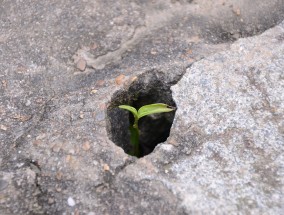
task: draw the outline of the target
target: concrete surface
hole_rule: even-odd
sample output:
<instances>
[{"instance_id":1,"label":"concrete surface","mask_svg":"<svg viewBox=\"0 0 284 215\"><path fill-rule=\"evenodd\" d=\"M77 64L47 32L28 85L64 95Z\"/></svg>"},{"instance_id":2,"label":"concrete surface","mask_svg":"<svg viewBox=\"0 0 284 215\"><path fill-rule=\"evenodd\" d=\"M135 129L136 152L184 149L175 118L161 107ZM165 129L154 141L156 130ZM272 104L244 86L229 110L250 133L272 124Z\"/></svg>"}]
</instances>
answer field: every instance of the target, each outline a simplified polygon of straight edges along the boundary
<instances>
[{"instance_id":1,"label":"concrete surface","mask_svg":"<svg viewBox=\"0 0 284 215\"><path fill-rule=\"evenodd\" d=\"M283 157L274 155L283 151L283 130L276 129L279 115L283 114L282 78L277 79L283 68L283 58L280 53L283 47L283 23L262 36L238 41L232 46L230 45L240 38L258 35L282 22L284 15L284 0L241 1L231 0L208 1L202 0L187 1L183 0L129 1L75 0L43 1L1 0L0 5L0 209L0 214L189 214L212 212L219 213L227 212L236 213L278 213L284 210L278 201L283 195L283 173L277 172L283 162ZM185 78L180 83L181 89L188 83L194 86L185 86L198 94L207 84L196 86L202 77L199 68L195 76L189 74L196 68L204 67L212 69L203 75L207 79L216 77L221 83L225 94L235 103L246 98L243 105L236 106L235 112L242 111L247 116L251 107L255 107L255 127L241 117L241 112L223 121L205 108L213 108L213 100L220 97L217 91L211 92L204 91L204 98L195 100L199 106L201 117L181 119L181 108L187 117L192 117L190 107L184 107L193 97L186 96L191 90L175 91L173 99L178 107L168 143L157 146L153 153L139 159L127 155L121 147L125 143L116 132L126 128L128 116L119 111L114 117L112 111L119 102L140 103L134 98L143 98L143 102L151 101L158 102L154 92L159 92L163 100L172 102L170 87L178 82L187 71ZM232 140L234 132L228 136L228 146L222 144L222 136L211 135L216 132L223 132L231 122L244 130ZM210 160L207 170L209 155L214 148L227 154L228 166L222 161ZM230 73L243 84L244 92L237 94L236 84L232 86L222 82ZM256 157L250 159L242 171L233 158L240 159L239 165L257 149L261 150ZM234 175L222 178L212 172L212 168L224 172L229 166ZM269 101L261 99L264 88L273 100L274 113L270 111ZM243 155L240 151L246 134L251 149ZM251 183L244 175L250 170L258 170ZM201 122L196 131L187 127L193 123L189 119ZM240 179L240 190L233 195L230 203L229 191L235 189ZM229 109L220 109L216 114L227 116L231 114ZM267 79L250 76L259 69ZM220 107L227 107L231 102L221 100ZM262 183L266 175L275 176ZM220 61L226 65L226 70L220 71L222 67ZM261 163L267 164L268 169L262 169ZM197 176L208 179L199 182ZM270 144L266 143L267 137L272 138ZM241 68L239 75L233 68ZM257 54L239 56L251 52ZM258 81L266 88L258 87ZM269 47L270 55L263 45ZM260 141L251 142L254 137ZM267 157L270 152L275 157ZM268 72L276 70L271 76ZM261 121L264 127L258 127ZM192 144L198 145L193 150ZM256 69L241 70L252 67Z\"/></svg>"}]
</instances>

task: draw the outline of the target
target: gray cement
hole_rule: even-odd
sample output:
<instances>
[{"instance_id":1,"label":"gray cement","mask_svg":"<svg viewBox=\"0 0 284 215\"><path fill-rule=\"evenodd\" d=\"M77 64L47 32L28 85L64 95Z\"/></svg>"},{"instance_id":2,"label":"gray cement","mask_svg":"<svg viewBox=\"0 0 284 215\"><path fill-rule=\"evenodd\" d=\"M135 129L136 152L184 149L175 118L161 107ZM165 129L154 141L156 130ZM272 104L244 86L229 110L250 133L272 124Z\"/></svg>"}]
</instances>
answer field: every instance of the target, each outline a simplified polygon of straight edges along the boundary
<instances>
[{"instance_id":1,"label":"gray cement","mask_svg":"<svg viewBox=\"0 0 284 215\"><path fill-rule=\"evenodd\" d=\"M283 33L284 5L283 0L227 0L208 1L202 0L111 1L91 0L27 1L15 0L1 0L0 6L0 215L21 214L174 214L283 214L283 84ZM153 116L140 124L148 143L163 124L174 119L169 138L157 146L152 153L140 159L127 155L128 115L116 108L118 104L126 103L135 105L160 101L172 103L178 108L174 116ZM152 123L154 130L150 131L148 122Z\"/></svg>"}]
</instances>

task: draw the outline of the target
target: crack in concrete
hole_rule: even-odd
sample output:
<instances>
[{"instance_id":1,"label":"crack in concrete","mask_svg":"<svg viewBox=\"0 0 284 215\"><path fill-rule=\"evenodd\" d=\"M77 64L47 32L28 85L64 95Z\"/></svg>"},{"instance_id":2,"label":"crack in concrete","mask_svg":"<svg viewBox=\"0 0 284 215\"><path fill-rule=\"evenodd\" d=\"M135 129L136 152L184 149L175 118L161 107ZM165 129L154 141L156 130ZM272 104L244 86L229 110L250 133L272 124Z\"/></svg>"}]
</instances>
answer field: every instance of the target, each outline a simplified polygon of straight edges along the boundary
<instances>
[{"instance_id":1,"label":"crack in concrete","mask_svg":"<svg viewBox=\"0 0 284 215\"><path fill-rule=\"evenodd\" d=\"M29 166L30 170L34 172L35 174L34 183L36 188L35 191L33 191L37 204L41 207L41 211L40 212L38 211L40 214L44 214L47 213L43 210L42 209L44 204L48 205L47 204L47 203L41 201L41 197L42 198L48 193L44 192L44 191L41 184L40 184L41 168L37 161L36 161L32 159L28 159L28 163L27 165Z\"/></svg>"},{"instance_id":2,"label":"crack in concrete","mask_svg":"<svg viewBox=\"0 0 284 215\"><path fill-rule=\"evenodd\" d=\"M29 162L28 164L30 169L34 172L35 172L35 184L36 186L40 192L40 193L44 193L43 192L42 188L39 182L40 172L41 174L41 168L37 161L33 160L29 160L28 162Z\"/></svg>"}]
</instances>

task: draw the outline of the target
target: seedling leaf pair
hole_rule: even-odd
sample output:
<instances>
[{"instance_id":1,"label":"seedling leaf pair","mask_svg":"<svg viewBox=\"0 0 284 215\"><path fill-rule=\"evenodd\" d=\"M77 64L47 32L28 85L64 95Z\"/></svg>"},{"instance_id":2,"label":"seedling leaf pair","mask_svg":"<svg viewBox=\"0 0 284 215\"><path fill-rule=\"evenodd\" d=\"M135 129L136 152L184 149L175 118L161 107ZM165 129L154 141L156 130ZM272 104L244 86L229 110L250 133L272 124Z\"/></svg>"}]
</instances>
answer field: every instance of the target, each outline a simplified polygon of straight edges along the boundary
<instances>
[{"instance_id":1,"label":"seedling leaf pair","mask_svg":"<svg viewBox=\"0 0 284 215\"><path fill-rule=\"evenodd\" d=\"M134 115L134 117L139 119L145 116L152 114L158 113L169 112L174 110L175 109L171 107L166 104L160 103L155 103L157 104L152 104L143 106L137 111L134 107L127 105L120 105L119 108L128 110L129 111Z\"/></svg>"},{"instance_id":2,"label":"seedling leaf pair","mask_svg":"<svg viewBox=\"0 0 284 215\"><path fill-rule=\"evenodd\" d=\"M129 153L134 156L139 157L141 156L139 144L139 135L138 120L143 117L152 114L161 113L165 112L169 112L174 110L174 108L162 103L155 103L157 104L152 104L143 106L137 111L134 107L127 105L120 105L119 108L124 109L129 111L133 114L134 118L134 124L129 128L131 136L130 141L133 147L133 150Z\"/></svg>"}]
</instances>

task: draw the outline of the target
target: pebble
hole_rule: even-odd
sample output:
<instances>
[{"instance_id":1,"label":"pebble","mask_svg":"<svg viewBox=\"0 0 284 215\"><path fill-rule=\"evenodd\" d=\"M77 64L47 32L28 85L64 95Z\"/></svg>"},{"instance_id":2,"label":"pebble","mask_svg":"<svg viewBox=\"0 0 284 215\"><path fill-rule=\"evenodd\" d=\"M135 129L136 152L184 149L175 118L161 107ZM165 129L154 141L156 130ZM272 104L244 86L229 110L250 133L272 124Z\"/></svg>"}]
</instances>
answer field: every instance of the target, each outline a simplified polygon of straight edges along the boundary
<instances>
[{"instance_id":1,"label":"pebble","mask_svg":"<svg viewBox=\"0 0 284 215\"><path fill-rule=\"evenodd\" d=\"M29 100L27 100L25 104L25 106L30 106L31 105L31 101Z\"/></svg>"},{"instance_id":2,"label":"pebble","mask_svg":"<svg viewBox=\"0 0 284 215\"><path fill-rule=\"evenodd\" d=\"M84 71L86 68L86 61L84 59L80 59L77 63L76 66L79 70Z\"/></svg>"},{"instance_id":3,"label":"pebble","mask_svg":"<svg viewBox=\"0 0 284 215\"><path fill-rule=\"evenodd\" d=\"M94 89L92 90L91 90L90 94L94 94L97 93L98 90Z\"/></svg>"},{"instance_id":4,"label":"pebble","mask_svg":"<svg viewBox=\"0 0 284 215\"><path fill-rule=\"evenodd\" d=\"M75 200L71 197L69 197L67 201L69 206L72 207L76 205Z\"/></svg>"},{"instance_id":5,"label":"pebble","mask_svg":"<svg viewBox=\"0 0 284 215\"><path fill-rule=\"evenodd\" d=\"M133 82L137 80L138 78L139 77L135 76L131 78L131 82Z\"/></svg>"},{"instance_id":6,"label":"pebble","mask_svg":"<svg viewBox=\"0 0 284 215\"><path fill-rule=\"evenodd\" d=\"M3 125L0 125L0 129L4 131L8 130L7 129L7 127Z\"/></svg>"},{"instance_id":7,"label":"pebble","mask_svg":"<svg viewBox=\"0 0 284 215\"><path fill-rule=\"evenodd\" d=\"M120 75L117 77L116 76L115 82L117 85L121 85L122 84L125 77L126 76L122 74Z\"/></svg>"},{"instance_id":8,"label":"pebble","mask_svg":"<svg viewBox=\"0 0 284 215\"><path fill-rule=\"evenodd\" d=\"M79 115L79 118L82 119L84 118L84 112L81 111Z\"/></svg>"},{"instance_id":9,"label":"pebble","mask_svg":"<svg viewBox=\"0 0 284 215\"><path fill-rule=\"evenodd\" d=\"M239 8L237 8L232 11L238 16L240 16L241 13Z\"/></svg>"},{"instance_id":10,"label":"pebble","mask_svg":"<svg viewBox=\"0 0 284 215\"><path fill-rule=\"evenodd\" d=\"M153 55L157 55L157 51L155 50L151 50L150 54L151 53Z\"/></svg>"},{"instance_id":11,"label":"pebble","mask_svg":"<svg viewBox=\"0 0 284 215\"><path fill-rule=\"evenodd\" d=\"M17 115L13 116L13 120L14 119L18 121L23 122L30 120L32 116L31 115L27 115L15 114Z\"/></svg>"},{"instance_id":12,"label":"pebble","mask_svg":"<svg viewBox=\"0 0 284 215\"><path fill-rule=\"evenodd\" d=\"M4 88L7 88L7 81L6 80L2 80L2 84Z\"/></svg>"},{"instance_id":13,"label":"pebble","mask_svg":"<svg viewBox=\"0 0 284 215\"><path fill-rule=\"evenodd\" d=\"M54 203L54 199L52 198L48 198L48 204L53 204Z\"/></svg>"},{"instance_id":14,"label":"pebble","mask_svg":"<svg viewBox=\"0 0 284 215\"><path fill-rule=\"evenodd\" d=\"M58 153L61 149L61 144L56 144L52 147L52 151Z\"/></svg>"},{"instance_id":15,"label":"pebble","mask_svg":"<svg viewBox=\"0 0 284 215\"><path fill-rule=\"evenodd\" d=\"M104 171L109 171L110 169L109 165L108 164L104 164L103 167Z\"/></svg>"},{"instance_id":16,"label":"pebble","mask_svg":"<svg viewBox=\"0 0 284 215\"><path fill-rule=\"evenodd\" d=\"M88 141L84 143L82 148L84 149L82 150L88 151L91 147L89 142Z\"/></svg>"},{"instance_id":17,"label":"pebble","mask_svg":"<svg viewBox=\"0 0 284 215\"><path fill-rule=\"evenodd\" d=\"M68 161L68 163L72 160L72 156L71 155L67 155L65 159L67 163Z\"/></svg>"}]
</instances>

